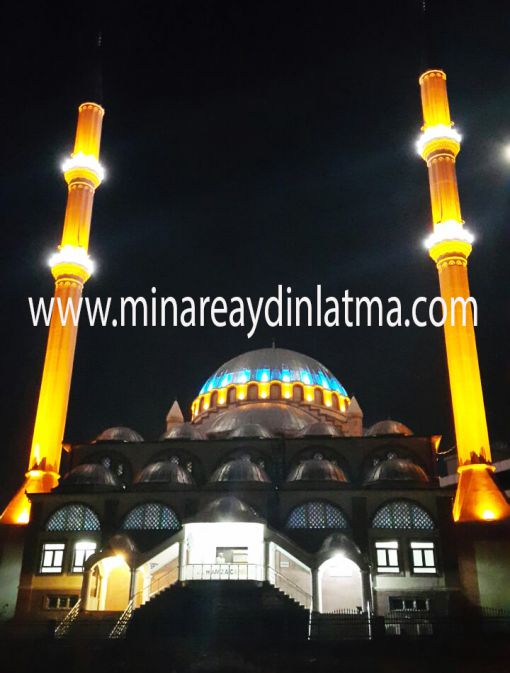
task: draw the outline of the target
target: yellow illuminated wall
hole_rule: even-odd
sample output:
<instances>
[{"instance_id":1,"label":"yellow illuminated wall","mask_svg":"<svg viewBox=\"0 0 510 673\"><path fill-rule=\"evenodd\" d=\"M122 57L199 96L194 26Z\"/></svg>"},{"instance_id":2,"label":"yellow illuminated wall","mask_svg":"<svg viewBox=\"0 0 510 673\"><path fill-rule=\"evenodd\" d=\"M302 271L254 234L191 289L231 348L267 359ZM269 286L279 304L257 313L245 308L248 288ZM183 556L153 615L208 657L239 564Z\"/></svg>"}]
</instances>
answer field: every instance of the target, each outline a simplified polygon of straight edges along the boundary
<instances>
[{"instance_id":1,"label":"yellow illuminated wall","mask_svg":"<svg viewBox=\"0 0 510 673\"><path fill-rule=\"evenodd\" d=\"M63 326L58 311L54 311L51 319L28 468L23 485L8 505L1 518L1 523L24 524L29 521L30 503L25 493L48 492L58 483L62 444L65 426L78 327L70 320ZM58 251L50 261L52 273L55 279L55 304L60 300L64 309L70 301L76 308L82 293L82 289L92 270L92 263L88 255L89 237L94 194L103 177L103 170L99 162L99 152L104 111L100 105L86 102L79 107L77 130L73 154L64 164L63 169L68 188L68 198L61 244Z\"/></svg>"},{"instance_id":2,"label":"yellow illuminated wall","mask_svg":"<svg viewBox=\"0 0 510 673\"><path fill-rule=\"evenodd\" d=\"M419 77L424 123L418 149L428 168L433 224L433 232L428 241L429 252L438 269L441 295L446 303L448 315L444 328L450 385L459 467L459 480L453 513L455 521L495 520L509 517L510 507L492 479L491 456L471 306L467 309L465 325L462 324L462 306L458 302L452 311L452 298L468 298L470 294L468 279L467 262L471 249L472 236L466 229L462 220L455 168L456 157L460 149L460 136L454 128L450 116L445 73L439 70L429 70Z\"/></svg>"}]
</instances>

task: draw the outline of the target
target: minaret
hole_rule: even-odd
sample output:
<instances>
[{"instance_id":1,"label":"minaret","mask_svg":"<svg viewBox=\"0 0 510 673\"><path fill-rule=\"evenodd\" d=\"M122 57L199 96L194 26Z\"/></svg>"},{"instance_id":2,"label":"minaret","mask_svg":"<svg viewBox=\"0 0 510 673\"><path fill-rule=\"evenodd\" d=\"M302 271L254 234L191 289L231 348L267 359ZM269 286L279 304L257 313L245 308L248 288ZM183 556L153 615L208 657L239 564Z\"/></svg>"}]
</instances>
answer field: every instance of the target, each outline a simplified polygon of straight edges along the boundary
<instances>
[{"instance_id":1,"label":"minaret","mask_svg":"<svg viewBox=\"0 0 510 673\"><path fill-rule=\"evenodd\" d=\"M60 301L64 314L68 304L78 307L84 285L92 271L92 263L88 253L90 226L95 189L100 185L104 172L99 162L101 132L104 110L99 104L87 102L79 106L77 129L73 153L63 166L63 173L68 186L68 197L61 243L58 250L50 260L51 271L55 279L54 308L50 324L42 378L28 468L25 481L1 516L0 522L10 524L27 524L30 516L30 503L25 493L48 492L58 484L62 444L66 419L78 326L73 324L71 317L63 325L57 306Z\"/></svg>"},{"instance_id":2,"label":"minaret","mask_svg":"<svg viewBox=\"0 0 510 673\"><path fill-rule=\"evenodd\" d=\"M433 232L426 241L429 252L438 269L441 295L447 306L447 317L444 327L448 368L457 446L459 479L453 511L454 521L500 520L510 516L510 506L492 478L493 471L478 360L471 304L467 307L465 324L463 324L463 307L459 301L452 306L452 299L470 297L467 266L467 261L472 249L473 236L466 230L461 214L456 175L455 163L460 147L461 136L453 127L450 115L445 73L440 70L426 70L419 79L424 123L417 147L428 168L432 209Z\"/></svg>"}]
</instances>

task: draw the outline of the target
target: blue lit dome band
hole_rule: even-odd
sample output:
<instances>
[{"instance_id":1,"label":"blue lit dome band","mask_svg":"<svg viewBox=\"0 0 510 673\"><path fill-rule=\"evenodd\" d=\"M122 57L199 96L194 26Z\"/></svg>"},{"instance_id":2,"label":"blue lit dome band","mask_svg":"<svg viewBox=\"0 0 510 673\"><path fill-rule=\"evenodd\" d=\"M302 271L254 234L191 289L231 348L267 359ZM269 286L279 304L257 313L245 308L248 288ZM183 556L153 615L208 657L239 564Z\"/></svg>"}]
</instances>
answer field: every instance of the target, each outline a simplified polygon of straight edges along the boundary
<instances>
[{"instance_id":1,"label":"blue lit dome band","mask_svg":"<svg viewBox=\"0 0 510 673\"><path fill-rule=\"evenodd\" d=\"M236 357L224 364L205 382L192 406L193 418L213 407L251 400L286 400L294 402L313 403L344 412L349 400L346 390L329 370L319 362L305 355L284 349L272 348L252 351Z\"/></svg>"}]
</instances>

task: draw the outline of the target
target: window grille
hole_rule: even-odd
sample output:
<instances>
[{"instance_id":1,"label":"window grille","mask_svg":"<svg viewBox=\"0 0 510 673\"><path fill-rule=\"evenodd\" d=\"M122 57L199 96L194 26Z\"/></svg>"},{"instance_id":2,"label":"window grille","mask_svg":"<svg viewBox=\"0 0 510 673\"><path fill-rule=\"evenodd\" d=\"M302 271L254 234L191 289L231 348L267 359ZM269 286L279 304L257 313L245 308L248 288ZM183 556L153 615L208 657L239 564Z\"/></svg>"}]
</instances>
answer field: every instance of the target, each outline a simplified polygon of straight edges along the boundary
<instances>
[{"instance_id":1,"label":"window grille","mask_svg":"<svg viewBox=\"0 0 510 673\"><path fill-rule=\"evenodd\" d=\"M427 512L421 507L413 502L403 501L395 501L385 505L378 510L373 518L372 525L373 528L392 529L432 530L435 528L433 520Z\"/></svg>"},{"instance_id":2,"label":"window grille","mask_svg":"<svg viewBox=\"0 0 510 673\"><path fill-rule=\"evenodd\" d=\"M77 504L73 504L62 507L51 515L46 525L46 530L51 531L100 531L100 526L99 519L93 511L85 505Z\"/></svg>"},{"instance_id":3,"label":"window grille","mask_svg":"<svg viewBox=\"0 0 510 673\"><path fill-rule=\"evenodd\" d=\"M174 511L167 506L156 503L148 503L136 507L128 513L123 522L122 528L126 530L158 530L163 529L174 530L178 530L181 526L178 518Z\"/></svg>"},{"instance_id":4,"label":"window grille","mask_svg":"<svg viewBox=\"0 0 510 673\"><path fill-rule=\"evenodd\" d=\"M293 509L289 516L287 523L287 528L296 529L310 528L311 529L348 529L348 524L344 514L340 509L333 505L323 502L308 502Z\"/></svg>"}]
</instances>

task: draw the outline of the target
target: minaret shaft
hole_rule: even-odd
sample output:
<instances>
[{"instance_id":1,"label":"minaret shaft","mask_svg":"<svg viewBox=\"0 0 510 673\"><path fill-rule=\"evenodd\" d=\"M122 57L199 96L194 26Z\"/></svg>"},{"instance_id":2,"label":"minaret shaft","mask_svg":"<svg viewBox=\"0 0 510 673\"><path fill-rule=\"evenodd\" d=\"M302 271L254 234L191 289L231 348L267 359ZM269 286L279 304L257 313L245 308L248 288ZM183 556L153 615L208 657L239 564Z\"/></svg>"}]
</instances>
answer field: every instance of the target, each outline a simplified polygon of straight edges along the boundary
<instances>
[{"instance_id":1,"label":"minaret shaft","mask_svg":"<svg viewBox=\"0 0 510 673\"><path fill-rule=\"evenodd\" d=\"M91 262L88 256L89 237L95 189L100 185L103 171L99 163L99 156L102 122L104 111L102 107L94 103L84 103L79 108L77 129L73 154L64 166L64 173L68 188L68 197L61 244L51 263L52 273L55 279L54 305L50 325L29 461L25 482L6 508L1 518L1 523L24 524L28 522L30 514L30 503L25 493L50 491L58 482L61 453L67 413L77 335L77 329L71 308L76 312L82 293L83 286L91 273Z\"/></svg>"},{"instance_id":2,"label":"minaret shaft","mask_svg":"<svg viewBox=\"0 0 510 673\"><path fill-rule=\"evenodd\" d=\"M429 70L420 77L420 82L424 124L418 146L422 157L427 163L430 187L433 227L434 232L429 240L429 252L438 269L441 297L445 300L447 317L444 328L460 477L453 512L455 521L468 521L501 519L510 516L510 508L492 478L491 456L471 305L451 301L461 298L465 300L470 297L467 265L471 247L470 235L465 229L461 214L455 167L456 157L460 149L460 137L454 129L450 116L445 73L439 70Z\"/></svg>"}]
</instances>

